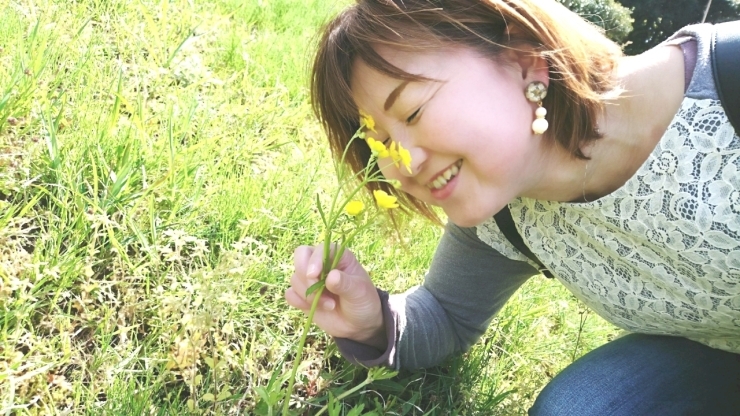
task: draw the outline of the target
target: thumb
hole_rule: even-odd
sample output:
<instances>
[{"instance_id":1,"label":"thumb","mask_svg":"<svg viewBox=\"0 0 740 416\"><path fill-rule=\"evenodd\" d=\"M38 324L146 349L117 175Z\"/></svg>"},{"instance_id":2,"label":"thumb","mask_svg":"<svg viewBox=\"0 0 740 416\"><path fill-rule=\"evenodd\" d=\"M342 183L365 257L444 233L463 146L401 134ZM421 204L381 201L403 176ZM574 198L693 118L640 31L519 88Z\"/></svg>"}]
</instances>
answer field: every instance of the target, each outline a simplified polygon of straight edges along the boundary
<instances>
[{"instance_id":1,"label":"thumb","mask_svg":"<svg viewBox=\"0 0 740 416\"><path fill-rule=\"evenodd\" d=\"M347 273L335 269L328 274L326 280L326 286L328 290L347 301L357 301L364 300L369 292L369 286L373 286L367 284L361 276Z\"/></svg>"}]
</instances>

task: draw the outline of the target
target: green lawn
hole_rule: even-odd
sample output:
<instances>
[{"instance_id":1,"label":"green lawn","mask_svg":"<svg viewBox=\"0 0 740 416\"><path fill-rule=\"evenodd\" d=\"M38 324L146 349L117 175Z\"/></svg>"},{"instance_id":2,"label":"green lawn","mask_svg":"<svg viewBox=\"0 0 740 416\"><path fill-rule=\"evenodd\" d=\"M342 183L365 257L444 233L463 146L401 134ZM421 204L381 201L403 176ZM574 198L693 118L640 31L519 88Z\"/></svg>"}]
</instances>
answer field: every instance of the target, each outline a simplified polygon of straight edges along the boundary
<instances>
[{"instance_id":1,"label":"green lawn","mask_svg":"<svg viewBox=\"0 0 740 416\"><path fill-rule=\"evenodd\" d=\"M304 316L288 307L282 297L292 270L292 252L297 245L315 243L321 231L319 215L313 204L316 193L331 191L335 182L325 140L307 101L307 73L318 27L347 1L329 0L212 0L208 1L0 0L0 414L278 414ZM354 408L378 414L522 414L548 379L578 356L610 339L616 331L576 302L558 283L535 277L513 298L478 345L463 357L451 358L444 366L373 383L344 399L340 414L349 414ZM420 219L410 219L398 237L380 228L361 235L353 249L381 288L399 292L421 281L441 231ZM368 371L345 364L328 338L315 328L302 358L292 406L296 414L316 414L328 401L364 381Z\"/></svg>"}]
</instances>

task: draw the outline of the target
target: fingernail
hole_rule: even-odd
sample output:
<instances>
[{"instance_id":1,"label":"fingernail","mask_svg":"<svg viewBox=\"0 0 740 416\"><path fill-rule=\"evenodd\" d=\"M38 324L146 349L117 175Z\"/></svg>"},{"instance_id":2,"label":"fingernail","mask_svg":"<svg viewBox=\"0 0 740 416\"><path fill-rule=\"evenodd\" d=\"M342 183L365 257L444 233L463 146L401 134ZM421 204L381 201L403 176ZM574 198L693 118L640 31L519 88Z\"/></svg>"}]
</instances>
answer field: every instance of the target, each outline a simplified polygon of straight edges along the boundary
<instances>
[{"instance_id":1,"label":"fingernail","mask_svg":"<svg viewBox=\"0 0 740 416\"><path fill-rule=\"evenodd\" d=\"M325 310L329 311L333 310L335 306L335 302L332 300L328 300L324 302L323 307Z\"/></svg>"},{"instance_id":2,"label":"fingernail","mask_svg":"<svg viewBox=\"0 0 740 416\"><path fill-rule=\"evenodd\" d=\"M308 266L307 271L307 276L316 276L318 271L316 265L312 264Z\"/></svg>"}]
</instances>

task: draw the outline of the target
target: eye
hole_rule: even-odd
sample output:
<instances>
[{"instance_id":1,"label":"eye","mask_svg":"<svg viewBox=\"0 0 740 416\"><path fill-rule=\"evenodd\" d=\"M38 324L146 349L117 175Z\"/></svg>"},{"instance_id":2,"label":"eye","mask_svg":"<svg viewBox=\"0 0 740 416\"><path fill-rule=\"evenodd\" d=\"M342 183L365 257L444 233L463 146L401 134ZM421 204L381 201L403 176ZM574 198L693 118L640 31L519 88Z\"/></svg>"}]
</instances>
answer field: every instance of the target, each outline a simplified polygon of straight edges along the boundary
<instances>
[{"instance_id":1,"label":"eye","mask_svg":"<svg viewBox=\"0 0 740 416\"><path fill-rule=\"evenodd\" d=\"M391 138L389 137L387 138L386 139L382 141L382 144L386 146L391 142Z\"/></svg>"},{"instance_id":2,"label":"eye","mask_svg":"<svg viewBox=\"0 0 740 416\"><path fill-rule=\"evenodd\" d=\"M417 110L406 119L406 123L409 124L411 124L417 117L419 113L421 108L418 108Z\"/></svg>"}]
</instances>

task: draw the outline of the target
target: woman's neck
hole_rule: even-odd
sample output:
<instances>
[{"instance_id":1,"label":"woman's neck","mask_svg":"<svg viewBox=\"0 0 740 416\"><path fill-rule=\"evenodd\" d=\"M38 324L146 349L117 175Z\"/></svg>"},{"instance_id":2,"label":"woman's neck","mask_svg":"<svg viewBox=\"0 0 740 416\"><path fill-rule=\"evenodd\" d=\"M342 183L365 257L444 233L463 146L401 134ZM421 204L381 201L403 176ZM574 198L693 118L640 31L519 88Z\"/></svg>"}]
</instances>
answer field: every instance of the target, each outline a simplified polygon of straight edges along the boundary
<instances>
[{"instance_id":1,"label":"woman's neck","mask_svg":"<svg viewBox=\"0 0 740 416\"><path fill-rule=\"evenodd\" d=\"M603 112L597 121L602 138L588 143L582 150L589 160L578 159L561 147L546 141L540 143L539 157L532 161L531 169L539 172L521 196L535 199L559 201L592 201L611 193L620 187L635 174L649 156L666 130L678 109L683 98L684 86L684 72L683 55L679 46L661 46L636 57L625 57L620 61L616 75L623 92L613 99L607 101Z\"/></svg>"},{"instance_id":2,"label":"woman's neck","mask_svg":"<svg viewBox=\"0 0 740 416\"><path fill-rule=\"evenodd\" d=\"M599 128L605 137L594 142L585 151L586 155L591 157L586 175L586 185L584 191L587 200L592 200L608 194L619 188L636 173L652 152L672 121L683 99L684 93L684 65L683 54L679 46L660 46L638 56L622 58L618 70L618 76L624 91L617 99L606 104L605 110L599 122Z\"/></svg>"}]
</instances>

